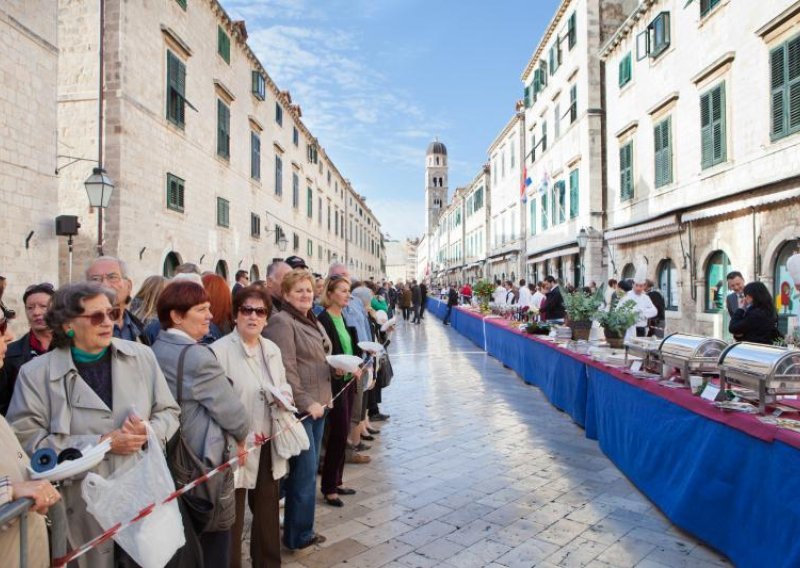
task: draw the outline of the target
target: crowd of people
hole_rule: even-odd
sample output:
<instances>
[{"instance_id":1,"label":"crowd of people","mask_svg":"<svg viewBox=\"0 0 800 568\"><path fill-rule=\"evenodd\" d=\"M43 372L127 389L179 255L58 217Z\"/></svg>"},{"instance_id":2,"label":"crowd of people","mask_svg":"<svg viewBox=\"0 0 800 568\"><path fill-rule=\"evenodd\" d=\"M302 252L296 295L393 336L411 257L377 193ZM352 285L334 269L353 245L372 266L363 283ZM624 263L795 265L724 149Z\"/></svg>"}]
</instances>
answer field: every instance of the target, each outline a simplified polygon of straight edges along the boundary
<instances>
[{"instance_id":1,"label":"crowd of people","mask_svg":"<svg viewBox=\"0 0 800 568\"><path fill-rule=\"evenodd\" d=\"M31 284L22 296L29 331L14 341L8 323L14 315L3 304L0 324L0 505L26 496L34 501L28 534L29 566L43 566L104 532L87 508L81 493L81 476L56 486L44 481L29 481L28 466L36 451L47 447L60 456L109 440L109 454L93 471L105 477L132 467L151 433L159 440L177 488L238 456L238 468L227 468L178 499L186 541L169 563L173 566L241 566L243 541L249 540L252 566L281 566L281 547L296 551L326 541L314 528L317 476L321 472L321 503L340 508L358 489L344 485L344 465L370 463L368 442L379 440L378 424L390 418L378 408L392 372L387 353L380 352L353 372L341 372L329 364L328 355L363 355L359 344L368 341L388 345L390 329L386 325L406 288L352 280L344 264L332 263L326 276L312 273L298 256L270 264L266 280L250 283L247 272L238 272L233 290L221 276L203 272L194 264L182 264L173 278L148 277L136 293L123 260L100 256L87 267L84 281L56 288L48 283ZM134 560L112 540L106 540L77 560L80 566L135 566ZM19 523L0 531L0 549L7 560L18 558ZM253 516L250 538L243 534L246 506Z\"/></svg>"}]
</instances>

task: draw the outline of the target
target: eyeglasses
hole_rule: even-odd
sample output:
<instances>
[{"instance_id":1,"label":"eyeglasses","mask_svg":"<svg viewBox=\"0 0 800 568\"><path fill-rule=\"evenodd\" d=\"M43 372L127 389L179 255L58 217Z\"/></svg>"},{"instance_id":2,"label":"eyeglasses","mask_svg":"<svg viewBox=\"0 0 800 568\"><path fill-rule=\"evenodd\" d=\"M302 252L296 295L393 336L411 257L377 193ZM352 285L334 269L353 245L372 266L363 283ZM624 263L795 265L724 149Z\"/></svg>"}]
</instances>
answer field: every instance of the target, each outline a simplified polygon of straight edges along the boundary
<instances>
[{"instance_id":1,"label":"eyeglasses","mask_svg":"<svg viewBox=\"0 0 800 568\"><path fill-rule=\"evenodd\" d=\"M90 314L82 314L75 317L89 319L90 323L95 326L99 326L102 325L107 317L113 322L117 321L120 317L122 312L120 308L112 308L105 311L100 311Z\"/></svg>"},{"instance_id":2,"label":"eyeglasses","mask_svg":"<svg viewBox=\"0 0 800 568\"><path fill-rule=\"evenodd\" d=\"M255 313L259 317L267 317L267 309L264 307L256 307L243 305L238 308L239 313L247 316L251 315Z\"/></svg>"},{"instance_id":3,"label":"eyeglasses","mask_svg":"<svg viewBox=\"0 0 800 568\"><path fill-rule=\"evenodd\" d=\"M28 295L34 292L54 293L54 288L53 284L44 282L46 283L35 284L27 287L23 295Z\"/></svg>"},{"instance_id":4,"label":"eyeglasses","mask_svg":"<svg viewBox=\"0 0 800 568\"><path fill-rule=\"evenodd\" d=\"M119 273L110 273L106 274L94 275L88 278L89 281L97 283L101 283L104 281L111 283L115 283L119 282L122 278Z\"/></svg>"}]
</instances>

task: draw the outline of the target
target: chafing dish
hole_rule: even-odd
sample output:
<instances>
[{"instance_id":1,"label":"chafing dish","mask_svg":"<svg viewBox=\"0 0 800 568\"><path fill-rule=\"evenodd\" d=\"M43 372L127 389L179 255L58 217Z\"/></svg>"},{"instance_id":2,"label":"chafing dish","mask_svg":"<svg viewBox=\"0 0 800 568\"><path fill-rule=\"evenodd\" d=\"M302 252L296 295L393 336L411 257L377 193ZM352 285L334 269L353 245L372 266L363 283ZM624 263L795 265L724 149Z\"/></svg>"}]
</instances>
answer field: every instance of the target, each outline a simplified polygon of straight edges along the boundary
<instances>
[{"instance_id":1,"label":"chafing dish","mask_svg":"<svg viewBox=\"0 0 800 568\"><path fill-rule=\"evenodd\" d=\"M680 369L681 379L688 385L690 372L700 373L717 372L717 364L720 354L727 345L725 341L719 339L678 333L674 333L663 339L658 347L665 377L674 366Z\"/></svg>"},{"instance_id":2,"label":"chafing dish","mask_svg":"<svg viewBox=\"0 0 800 568\"><path fill-rule=\"evenodd\" d=\"M729 384L736 384L753 390L759 395L759 412L764 415L767 403L773 403L782 395L800 394L800 352L770 345L741 342L727 346L720 355L718 361L722 390L727 389Z\"/></svg>"},{"instance_id":3,"label":"chafing dish","mask_svg":"<svg viewBox=\"0 0 800 568\"><path fill-rule=\"evenodd\" d=\"M631 355L642 359L642 370L650 370L661 373L661 361L659 349L661 340L656 338L634 338L625 343L625 361L626 367L632 359Z\"/></svg>"}]
</instances>

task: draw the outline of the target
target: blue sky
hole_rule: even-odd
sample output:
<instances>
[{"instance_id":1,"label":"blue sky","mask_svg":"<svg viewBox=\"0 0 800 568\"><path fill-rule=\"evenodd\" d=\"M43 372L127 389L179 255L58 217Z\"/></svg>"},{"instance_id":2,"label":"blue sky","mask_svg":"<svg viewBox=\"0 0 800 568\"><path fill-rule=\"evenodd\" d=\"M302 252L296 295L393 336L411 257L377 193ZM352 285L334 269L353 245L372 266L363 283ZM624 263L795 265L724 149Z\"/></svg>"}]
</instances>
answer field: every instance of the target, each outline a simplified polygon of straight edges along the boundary
<instances>
[{"instance_id":1,"label":"blue sky","mask_svg":"<svg viewBox=\"0 0 800 568\"><path fill-rule=\"evenodd\" d=\"M424 229L424 161L426 146L436 136L447 145L450 162L450 191L469 182L486 160L486 149L513 114L515 101L522 97L520 75L560 0L221 0L233 19L246 19L250 45L280 88L289 90L303 109L303 119L342 173L365 198L392 239L419 236Z\"/></svg>"}]
</instances>

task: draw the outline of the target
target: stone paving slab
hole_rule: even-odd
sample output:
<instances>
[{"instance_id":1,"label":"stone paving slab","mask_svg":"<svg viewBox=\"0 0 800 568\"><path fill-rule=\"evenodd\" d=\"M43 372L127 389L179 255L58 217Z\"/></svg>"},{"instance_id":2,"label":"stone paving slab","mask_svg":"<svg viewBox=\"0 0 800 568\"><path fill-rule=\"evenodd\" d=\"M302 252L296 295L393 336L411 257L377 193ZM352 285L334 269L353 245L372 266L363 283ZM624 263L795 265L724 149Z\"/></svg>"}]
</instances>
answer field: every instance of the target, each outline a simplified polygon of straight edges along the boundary
<instances>
[{"instance_id":1,"label":"stone paving slab","mask_svg":"<svg viewBox=\"0 0 800 568\"><path fill-rule=\"evenodd\" d=\"M437 566L445 568L615 567L658 568L668 567L715 568L730 566L724 558L671 524L625 477L570 418L550 405L541 392L429 315L420 326L404 325L395 334L390 349L395 375L391 387L384 392L383 411L392 415L367 453L373 458L370 464L345 466L344 484L358 490L356 495L343 497L344 508L330 508L318 497L316 529L329 539L326 543L295 554L284 550L283 568L424 568ZM248 542L244 543L245 559L249 564Z\"/></svg>"}]
</instances>

